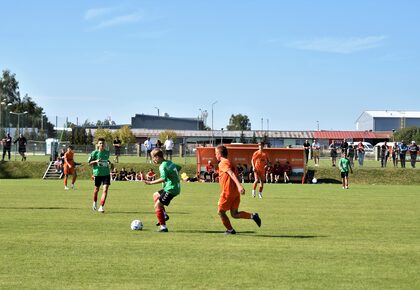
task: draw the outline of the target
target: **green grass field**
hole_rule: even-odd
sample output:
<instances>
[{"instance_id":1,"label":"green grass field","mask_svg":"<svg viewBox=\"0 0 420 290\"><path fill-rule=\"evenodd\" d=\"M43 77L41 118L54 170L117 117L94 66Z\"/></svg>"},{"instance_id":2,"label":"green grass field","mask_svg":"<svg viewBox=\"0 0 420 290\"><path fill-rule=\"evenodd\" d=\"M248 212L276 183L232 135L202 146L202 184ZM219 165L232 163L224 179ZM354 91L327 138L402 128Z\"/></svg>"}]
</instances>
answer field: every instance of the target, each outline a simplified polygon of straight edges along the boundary
<instances>
[{"instance_id":1,"label":"green grass field","mask_svg":"<svg viewBox=\"0 0 420 290\"><path fill-rule=\"evenodd\" d=\"M135 182L113 182L104 215L91 210L92 181L82 180L78 181L76 190L64 191L62 181L46 181L30 179L0 179L0 289L7 289L136 289L185 288L226 289L230 288L263 289L420 289L420 242L419 217L420 201L419 186L390 186L354 185L348 190L342 190L340 185L309 185L287 184L267 185L262 200L250 198L250 184L246 185L247 193L241 200L241 209L259 212L263 225L259 229L252 220L231 220L238 233L235 237L222 234L224 229L217 215L218 184L204 183L183 183L182 194L174 199L168 210L170 217L168 224L170 233L157 233L151 195L161 186L149 186ZM131 231L129 226L132 219L141 219L145 225L144 231Z\"/></svg>"}]
</instances>

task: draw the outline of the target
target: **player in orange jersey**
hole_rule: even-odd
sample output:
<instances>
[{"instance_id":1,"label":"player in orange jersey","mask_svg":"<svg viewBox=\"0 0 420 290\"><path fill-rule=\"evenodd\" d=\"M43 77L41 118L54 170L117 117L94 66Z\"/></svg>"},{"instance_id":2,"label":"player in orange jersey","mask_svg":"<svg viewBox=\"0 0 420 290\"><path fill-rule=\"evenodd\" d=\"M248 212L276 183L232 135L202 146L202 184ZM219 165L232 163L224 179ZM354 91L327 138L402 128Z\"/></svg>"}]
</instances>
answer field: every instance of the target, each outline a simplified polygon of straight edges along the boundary
<instances>
[{"instance_id":1,"label":"player in orange jersey","mask_svg":"<svg viewBox=\"0 0 420 290\"><path fill-rule=\"evenodd\" d=\"M74 184L77 178L77 174L75 164L73 157L74 158L73 146L69 145L66 152L64 155L64 164L63 169L64 167L64 189L66 190L70 189L67 186L68 175L73 175L72 181L71 184L71 188L74 189Z\"/></svg>"},{"instance_id":2,"label":"player in orange jersey","mask_svg":"<svg viewBox=\"0 0 420 290\"><path fill-rule=\"evenodd\" d=\"M220 145L215 148L216 159L220 161L219 166L219 180L221 191L221 193L218 204L218 213L226 229L225 234L236 234L236 232L233 228L226 213L230 209L231 216L236 219L253 219L260 228L261 224L261 220L258 213L251 213L243 211L238 212L240 201L240 194L245 194L245 190L234 173L230 162L227 158L228 152L226 146Z\"/></svg>"},{"instance_id":3,"label":"player in orange jersey","mask_svg":"<svg viewBox=\"0 0 420 290\"><path fill-rule=\"evenodd\" d=\"M254 170L254 180L252 190L252 197L254 197L255 199L256 193L256 189L258 182L259 184L259 198L262 198L262 193L265 180L265 167L268 163L268 155L264 150L264 144L265 143L261 142L257 145L259 145L259 149L255 152L254 153L252 157L252 166Z\"/></svg>"}]
</instances>

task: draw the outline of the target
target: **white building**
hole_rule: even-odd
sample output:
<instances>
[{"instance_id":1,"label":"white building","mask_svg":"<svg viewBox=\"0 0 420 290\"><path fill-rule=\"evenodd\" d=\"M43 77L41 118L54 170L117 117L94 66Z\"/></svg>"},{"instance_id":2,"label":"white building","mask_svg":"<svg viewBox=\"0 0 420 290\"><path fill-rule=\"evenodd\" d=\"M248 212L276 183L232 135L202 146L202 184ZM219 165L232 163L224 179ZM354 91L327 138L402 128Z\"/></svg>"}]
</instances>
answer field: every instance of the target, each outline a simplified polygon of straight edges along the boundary
<instances>
[{"instance_id":1,"label":"white building","mask_svg":"<svg viewBox=\"0 0 420 290\"><path fill-rule=\"evenodd\" d=\"M417 126L420 127L420 111L397 111L386 110L382 111L364 111L359 117L356 121L356 129L359 131L390 131L413 126Z\"/></svg>"}]
</instances>

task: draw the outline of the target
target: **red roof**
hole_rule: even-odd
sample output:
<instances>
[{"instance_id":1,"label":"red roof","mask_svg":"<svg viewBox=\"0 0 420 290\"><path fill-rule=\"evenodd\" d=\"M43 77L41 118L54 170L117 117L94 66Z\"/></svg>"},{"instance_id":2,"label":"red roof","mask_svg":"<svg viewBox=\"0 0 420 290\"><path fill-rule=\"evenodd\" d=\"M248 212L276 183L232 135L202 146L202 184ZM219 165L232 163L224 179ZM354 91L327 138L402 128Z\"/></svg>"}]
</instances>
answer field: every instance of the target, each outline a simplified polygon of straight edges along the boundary
<instances>
[{"instance_id":1,"label":"red roof","mask_svg":"<svg viewBox=\"0 0 420 290\"><path fill-rule=\"evenodd\" d=\"M350 139L373 139L377 138L376 134L374 132L362 131L315 131L314 134L314 138L319 139L345 139L343 138Z\"/></svg>"}]
</instances>

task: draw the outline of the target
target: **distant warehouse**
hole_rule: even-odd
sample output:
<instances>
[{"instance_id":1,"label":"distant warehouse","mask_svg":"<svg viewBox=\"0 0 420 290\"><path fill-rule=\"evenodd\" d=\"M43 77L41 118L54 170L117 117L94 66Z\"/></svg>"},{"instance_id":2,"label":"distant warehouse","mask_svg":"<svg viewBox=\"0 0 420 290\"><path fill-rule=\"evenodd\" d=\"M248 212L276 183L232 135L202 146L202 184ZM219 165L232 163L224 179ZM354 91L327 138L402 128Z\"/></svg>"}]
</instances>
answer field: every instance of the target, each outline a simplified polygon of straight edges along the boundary
<instances>
[{"instance_id":1,"label":"distant warehouse","mask_svg":"<svg viewBox=\"0 0 420 290\"><path fill-rule=\"evenodd\" d=\"M384 111L364 111L359 117L356 121L356 129L359 131L385 131L400 130L398 129L414 126L420 127L420 111L394 111L386 110Z\"/></svg>"}]
</instances>

